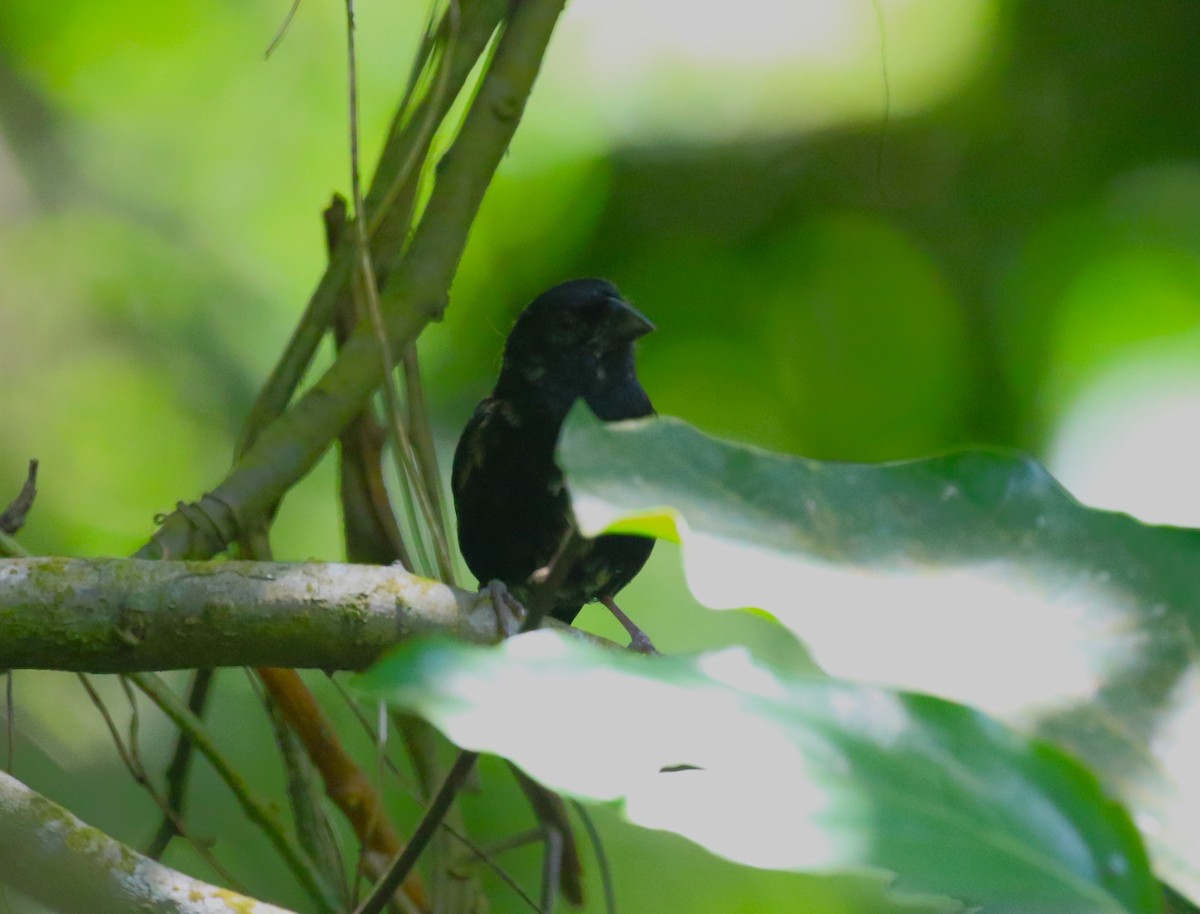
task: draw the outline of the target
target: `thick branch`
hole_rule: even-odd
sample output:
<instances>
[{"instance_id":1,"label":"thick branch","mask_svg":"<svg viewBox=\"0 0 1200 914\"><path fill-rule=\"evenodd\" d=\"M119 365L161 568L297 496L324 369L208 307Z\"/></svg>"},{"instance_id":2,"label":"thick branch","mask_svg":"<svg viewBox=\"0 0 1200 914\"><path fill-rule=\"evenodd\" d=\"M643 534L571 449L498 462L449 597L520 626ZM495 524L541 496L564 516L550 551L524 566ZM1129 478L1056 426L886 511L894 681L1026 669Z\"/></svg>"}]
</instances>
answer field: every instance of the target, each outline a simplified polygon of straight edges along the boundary
<instances>
[{"instance_id":1,"label":"thick branch","mask_svg":"<svg viewBox=\"0 0 1200 914\"><path fill-rule=\"evenodd\" d=\"M35 792L4 772L0 772L0 883L12 886L54 910L120 914L131 911L159 914L213 914L217 912L247 912L251 914L288 914L283 909L204 883L156 863L76 818L68 811Z\"/></svg>"},{"instance_id":2,"label":"thick branch","mask_svg":"<svg viewBox=\"0 0 1200 914\"><path fill-rule=\"evenodd\" d=\"M216 666L291 667L333 670L363 668L396 642L420 633L441 632L477 642L490 642L498 637L491 605L474 594L409 574L397 566L231 562L161 562L131 559L0 559L0 668L34 668L94 672L128 672Z\"/></svg>"}]
</instances>

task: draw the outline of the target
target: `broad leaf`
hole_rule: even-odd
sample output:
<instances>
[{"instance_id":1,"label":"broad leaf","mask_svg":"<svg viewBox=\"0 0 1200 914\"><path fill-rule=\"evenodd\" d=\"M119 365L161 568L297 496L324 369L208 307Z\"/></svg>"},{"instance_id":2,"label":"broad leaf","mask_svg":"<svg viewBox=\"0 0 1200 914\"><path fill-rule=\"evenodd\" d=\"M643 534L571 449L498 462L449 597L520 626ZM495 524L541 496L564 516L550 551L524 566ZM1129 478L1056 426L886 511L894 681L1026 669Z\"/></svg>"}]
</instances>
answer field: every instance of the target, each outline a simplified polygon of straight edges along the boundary
<instances>
[{"instance_id":1,"label":"broad leaf","mask_svg":"<svg viewBox=\"0 0 1200 914\"><path fill-rule=\"evenodd\" d=\"M588 800L622 801L627 818L644 826L673 830L729 859L758 867L812 871L871 868L895 872L898 893L938 893L997 914L1090 914L1155 911L1158 893L1134 827L1088 771L1049 744L1027 739L967 708L938 699L809 676L790 676L757 663L741 648L690 657L644 657L597 647L543 630L488 648L442 640L407 644L360 679L361 690L430 719L459 745L505 756L554 789Z\"/></svg>"},{"instance_id":2,"label":"broad leaf","mask_svg":"<svg viewBox=\"0 0 1200 914\"><path fill-rule=\"evenodd\" d=\"M1195 637L1200 626L1200 532L1144 525L1127 516L1087 508L1074 501L1036 462L1010 454L976 451L896 464L855 465L791 458L714 440L672 418L606 426L578 407L569 420L559 449L581 527L589 535L620 528L680 540L689 584L698 599L712 607L754 606L767 610L804 640L819 663L833 675L929 691L985 709L1080 754L1136 809L1165 874L1200 894L1200 771Z\"/></svg>"}]
</instances>

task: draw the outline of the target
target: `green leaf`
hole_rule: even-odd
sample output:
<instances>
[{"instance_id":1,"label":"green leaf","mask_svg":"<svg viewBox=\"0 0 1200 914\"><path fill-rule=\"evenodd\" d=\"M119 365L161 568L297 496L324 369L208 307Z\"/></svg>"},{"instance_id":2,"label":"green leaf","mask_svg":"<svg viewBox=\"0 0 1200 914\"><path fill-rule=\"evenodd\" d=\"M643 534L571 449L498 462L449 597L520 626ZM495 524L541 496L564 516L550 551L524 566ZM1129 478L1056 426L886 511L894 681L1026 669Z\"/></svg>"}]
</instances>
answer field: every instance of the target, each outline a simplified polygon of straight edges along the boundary
<instances>
[{"instance_id":1,"label":"green leaf","mask_svg":"<svg viewBox=\"0 0 1200 914\"><path fill-rule=\"evenodd\" d=\"M881 869L895 873L897 893L937 893L995 913L1154 912L1159 896L1134 827L1088 771L1049 744L1023 738L977 712L936 698L785 673L760 665L741 647L690 657L646 657L597 647L551 631L539 631L487 648L440 639L406 644L358 680L361 691L429 718L458 745L506 756L548 786L583 799L621 802L630 821L676 832L729 859L756 867L811 871Z\"/></svg>"},{"instance_id":2,"label":"green leaf","mask_svg":"<svg viewBox=\"0 0 1200 914\"><path fill-rule=\"evenodd\" d=\"M1150 839L1160 870L1195 894L1200 893L1200 763L1194 747L1200 709L1194 663L1200 619L1200 531L1147 526L1125 515L1090 509L1073 500L1037 463L1017 455L976 451L895 464L828 463L778 455L710 439L677 419L605 425L578 407L565 428L560 450L579 524L589 536L613 528L680 540L689 585L698 599L712 607L754 606L768 611L805 641L817 662L832 675L936 693L986 710L1079 754L1134 808Z\"/></svg>"}]
</instances>

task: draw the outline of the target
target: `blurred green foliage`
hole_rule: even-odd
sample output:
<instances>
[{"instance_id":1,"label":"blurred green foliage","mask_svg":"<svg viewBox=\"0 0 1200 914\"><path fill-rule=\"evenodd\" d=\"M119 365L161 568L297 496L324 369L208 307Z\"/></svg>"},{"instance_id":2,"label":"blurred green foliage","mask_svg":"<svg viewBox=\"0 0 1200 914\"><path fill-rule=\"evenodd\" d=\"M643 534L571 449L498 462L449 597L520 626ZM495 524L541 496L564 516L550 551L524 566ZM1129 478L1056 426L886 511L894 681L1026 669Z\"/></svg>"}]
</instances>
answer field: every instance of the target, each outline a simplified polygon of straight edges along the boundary
<instances>
[{"instance_id":1,"label":"blurred green foliage","mask_svg":"<svg viewBox=\"0 0 1200 914\"><path fill-rule=\"evenodd\" d=\"M1049 453L1077 400L1114 364L1200 350L1200 72L1194 64L1200 5L1188 0L1078 4L1062 0L838 0L740 4L712 14L684 4L572 3L528 113L477 223L444 320L421 340L430 394L446 448L493 376L509 321L534 293L570 275L609 276L660 326L641 346L641 372L659 408L716 434L819 458L889 460L980 442ZM123 555L150 535L154 515L212 486L226 470L241 419L324 266L319 213L333 190L347 191L343 9L337 4L304 3L277 52L262 62L288 3L5 0L0 9L0 502L18 489L28 457L43 461L39 499L21 539L33 552ZM74 725L53 709L84 700L68 681L22 676L20 703L30 702L48 751L20 744L17 772L116 834L135 841L153 826L150 805L112 801L131 792L90 714ZM705 615L682 596L674 551L660 544L653 565L630 589L629 606L665 650L744 640L775 659L802 663L802 650L760 619ZM369 0L359 3L365 163L370 162L403 84L424 9ZM273 543L280 559L340 557L332 468L327 461L284 503ZM1188 477L1155 469L1161 453L1190 445L1188 427L1172 439L1147 441L1137 457L1161 486L1182 487ZM665 854L659 879L684 885L696 851ZM1200 391L1197 361L1172 357L1169 370L1189 390ZM220 725L241 746L246 714ZM609 634L608 621L587 612L581 622ZM239 680L225 700L253 701ZM1115 426L1100 443L1138 436ZM239 846L247 873L263 870ZM1120 504L1119 480L1101 494ZM646 838L614 838L620 850Z\"/></svg>"}]
</instances>

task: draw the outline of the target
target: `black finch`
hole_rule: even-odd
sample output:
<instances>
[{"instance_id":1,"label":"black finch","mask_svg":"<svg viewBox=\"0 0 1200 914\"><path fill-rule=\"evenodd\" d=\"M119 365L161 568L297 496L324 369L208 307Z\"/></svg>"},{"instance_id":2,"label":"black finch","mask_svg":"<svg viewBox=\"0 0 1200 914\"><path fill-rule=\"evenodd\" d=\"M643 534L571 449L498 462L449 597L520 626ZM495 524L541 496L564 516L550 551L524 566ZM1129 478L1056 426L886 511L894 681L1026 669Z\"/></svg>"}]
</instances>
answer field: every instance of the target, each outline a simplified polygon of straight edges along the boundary
<instances>
[{"instance_id":1,"label":"black finch","mask_svg":"<svg viewBox=\"0 0 1200 914\"><path fill-rule=\"evenodd\" d=\"M499 579L520 599L526 599L531 576L551 561L571 523L569 496L554 456L562 424L575 401L582 398L600 420L613 421L653 415L653 407L636 374L633 343L655 327L625 300L614 285L601 279L578 279L558 285L537 297L520 315L507 339L500 374L492 394L479 404L462 434L454 456L452 482L461 551L472 573L484 584ZM654 546L652 539L625 535L606 535L589 542L558 591L551 615L569 624L584 604L598 599L623 619L612 598L640 571Z\"/></svg>"}]
</instances>

